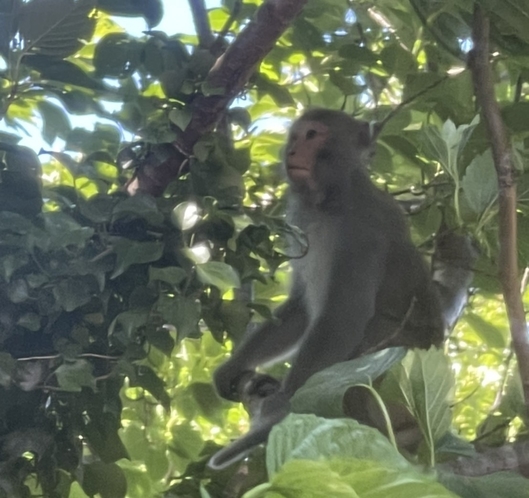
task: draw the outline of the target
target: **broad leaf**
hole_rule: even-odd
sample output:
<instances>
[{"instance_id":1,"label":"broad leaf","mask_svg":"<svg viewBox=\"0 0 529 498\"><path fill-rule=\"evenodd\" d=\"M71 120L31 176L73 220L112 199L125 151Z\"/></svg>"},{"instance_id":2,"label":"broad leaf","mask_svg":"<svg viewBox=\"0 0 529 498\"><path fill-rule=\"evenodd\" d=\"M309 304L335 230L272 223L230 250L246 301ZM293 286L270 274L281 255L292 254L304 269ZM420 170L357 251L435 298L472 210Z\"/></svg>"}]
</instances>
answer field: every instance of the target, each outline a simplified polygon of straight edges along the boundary
<instances>
[{"instance_id":1,"label":"broad leaf","mask_svg":"<svg viewBox=\"0 0 529 498\"><path fill-rule=\"evenodd\" d=\"M381 388L387 399L395 398L404 403L416 419L430 451L429 464L434 465L434 452L436 443L449 431L452 417L450 404L454 386L453 376L447 359L442 350L432 348L428 351L420 350L411 350L401 363L397 365L390 371Z\"/></svg>"},{"instance_id":2,"label":"broad leaf","mask_svg":"<svg viewBox=\"0 0 529 498\"><path fill-rule=\"evenodd\" d=\"M404 358L406 352L404 348L389 348L357 359L336 364L313 375L307 381L295 394L291 401L292 410L299 413L313 413L320 416L329 417L336 417L343 416L343 397L349 388L359 384L365 384L369 385L396 362Z\"/></svg>"},{"instance_id":3,"label":"broad leaf","mask_svg":"<svg viewBox=\"0 0 529 498\"><path fill-rule=\"evenodd\" d=\"M291 414L273 428L268 439L267 452L267 467L269 475L273 475L286 463L294 459L313 460L340 458L364 458L379 462L384 465L402 470L409 469L411 465L407 461L378 430L360 424L356 421L351 419L327 419L309 415Z\"/></svg>"},{"instance_id":4,"label":"broad leaf","mask_svg":"<svg viewBox=\"0 0 529 498\"><path fill-rule=\"evenodd\" d=\"M498 182L491 151L489 148L486 152L474 158L467 168L461 184L467 201L469 205L476 214L481 215L491 204L496 198L498 194Z\"/></svg>"},{"instance_id":5,"label":"broad leaf","mask_svg":"<svg viewBox=\"0 0 529 498\"><path fill-rule=\"evenodd\" d=\"M208 261L208 262L196 265L197 276L202 283L206 285L215 285L222 293L234 288L240 288L241 283L238 275L234 269L226 263L214 261Z\"/></svg>"}]
</instances>

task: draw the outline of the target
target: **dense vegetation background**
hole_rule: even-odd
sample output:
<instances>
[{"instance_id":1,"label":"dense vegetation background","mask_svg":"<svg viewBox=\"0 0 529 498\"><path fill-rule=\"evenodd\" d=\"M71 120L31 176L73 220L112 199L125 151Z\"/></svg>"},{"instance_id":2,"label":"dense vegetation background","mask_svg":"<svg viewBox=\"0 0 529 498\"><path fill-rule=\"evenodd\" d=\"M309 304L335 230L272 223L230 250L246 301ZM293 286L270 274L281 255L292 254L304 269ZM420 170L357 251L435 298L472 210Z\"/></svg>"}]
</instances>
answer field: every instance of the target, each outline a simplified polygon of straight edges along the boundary
<instances>
[{"instance_id":1,"label":"dense vegetation background","mask_svg":"<svg viewBox=\"0 0 529 498\"><path fill-rule=\"evenodd\" d=\"M433 0L223 0L220 7L207 11L202 0L191 0L197 37L155 31L164 13L159 0L0 0L0 497L138 497L346 497L528 497L526 436L528 417L522 386L529 363L514 361L524 356L525 320L512 348L510 332L521 294L528 301L523 270L529 260L529 8L525 0L440 2ZM279 162L287 125L307 105L342 109L364 119L385 122L371 170L373 181L413 208L409 220L414 240L428 258L432 254L433 238L443 219L450 227L472 234L480 248L469 305L442 352L413 352L394 366L379 390L380 400L401 397L419 423L425 443L405 460L382 434L343 417L341 399L349 386L368 383L395 360L391 352L368 359L370 378L341 370L330 382L299 393L293 415L275 430L266 449L257 450L249 460L215 474L204 466L210 454L249 428L244 408L218 399L210 375L252 321L264 320L285 296L293 248L285 246L285 234L297 232L281 218L285 185ZM143 17L151 30L141 37L128 35L111 16ZM479 110L497 102L501 110L500 129L507 132L503 145ZM502 147L516 180L517 198L512 196L514 184L495 173ZM17 145L37 130L47 146L40 150ZM470 49L485 49L485 77L478 64L468 66ZM511 328L505 311L502 289L509 295ZM490 35L479 31L490 20ZM88 127L73 127L84 116Z\"/></svg>"}]
</instances>

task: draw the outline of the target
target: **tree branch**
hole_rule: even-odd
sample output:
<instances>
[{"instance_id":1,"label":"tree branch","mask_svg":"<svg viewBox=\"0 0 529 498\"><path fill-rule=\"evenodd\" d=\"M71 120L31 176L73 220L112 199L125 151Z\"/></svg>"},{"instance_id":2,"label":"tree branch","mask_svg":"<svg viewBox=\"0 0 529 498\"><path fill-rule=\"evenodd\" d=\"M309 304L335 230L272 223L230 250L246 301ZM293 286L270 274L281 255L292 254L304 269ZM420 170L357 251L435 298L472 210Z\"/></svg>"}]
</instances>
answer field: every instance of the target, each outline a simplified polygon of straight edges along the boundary
<instances>
[{"instance_id":1,"label":"tree branch","mask_svg":"<svg viewBox=\"0 0 529 498\"><path fill-rule=\"evenodd\" d=\"M215 38L211 30L205 2L205 0L189 0L189 3L195 27L199 41L199 46L203 48L209 48L215 40Z\"/></svg>"},{"instance_id":2,"label":"tree branch","mask_svg":"<svg viewBox=\"0 0 529 498\"><path fill-rule=\"evenodd\" d=\"M178 143L182 149L189 151L201 135L213 129L224 111L235 97L242 91L258 65L274 46L279 38L301 11L308 0L266 0L257 11L255 19L251 20L226 51L217 61L207 76L204 87L210 89L212 94L198 96L192 103L192 118Z\"/></svg>"},{"instance_id":3,"label":"tree branch","mask_svg":"<svg viewBox=\"0 0 529 498\"><path fill-rule=\"evenodd\" d=\"M510 326L513 348L516 355L524 392L525 405L529 412L529 344L525 314L520 289L517 254L516 184L511 156L510 143L495 95L491 68L489 62L489 20L480 6L475 4L472 36L474 47L469 56L469 64L474 84L474 90L484 123L491 141L493 159L498 179L499 189L499 275Z\"/></svg>"},{"instance_id":4,"label":"tree branch","mask_svg":"<svg viewBox=\"0 0 529 498\"><path fill-rule=\"evenodd\" d=\"M280 37L301 11L308 0L265 0L256 13L255 19L251 20L227 49L217 60L203 84L203 88L211 90L195 97L190 107L192 117L186 129L173 144L172 151L166 151L168 144L159 144L153 148L153 165L146 161L136 172L135 177L128 183L126 190L132 195L140 191L156 196L161 195L167 185L185 171L183 165L192 152L194 145L203 134L213 130L230 104L237 95L242 92L256 68L273 47ZM197 27L197 31L201 32L206 13L203 0L189 0Z\"/></svg>"},{"instance_id":5,"label":"tree branch","mask_svg":"<svg viewBox=\"0 0 529 498\"><path fill-rule=\"evenodd\" d=\"M436 465L437 469L442 471L449 472L470 477L478 477L502 471L512 471L527 476L529 468L529 442L524 441L511 444L507 444L497 448L492 448L480 453L473 457L459 457L454 460Z\"/></svg>"}]
</instances>

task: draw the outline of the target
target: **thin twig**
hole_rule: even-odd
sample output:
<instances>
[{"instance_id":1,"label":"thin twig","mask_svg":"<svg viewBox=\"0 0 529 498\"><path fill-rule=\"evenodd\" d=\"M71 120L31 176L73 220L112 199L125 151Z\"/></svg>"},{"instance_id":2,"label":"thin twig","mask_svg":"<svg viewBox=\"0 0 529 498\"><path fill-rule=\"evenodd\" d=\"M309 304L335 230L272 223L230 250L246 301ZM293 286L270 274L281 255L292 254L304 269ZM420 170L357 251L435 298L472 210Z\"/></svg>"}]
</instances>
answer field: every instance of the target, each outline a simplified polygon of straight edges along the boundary
<instances>
[{"instance_id":1,"label":"thin twig","mask_svg":"<svg viewBox=\"0 0 529 498\"><path fill-rule=\"evenodd\" d=\"M213 43L210 48L211 53L215 55L220 54L223 50L223 44L225 43L225 39L231 28L238 16L242 6L242 0L235 0L232 10L229 17L226 21L220 32Z\"/></svg>"},{"instance_id":2,"label":"thin twig","mask_svg":"<svg viewBox=\"0 0 529 498\"><path fill-rule=\"evenodd\" d=\"M445 76L436 81L424 88L424 89L404 100L387 115L381 122L376 125L379 131L384 127L386 123L398 113L403 108L413 102L418 98L425 94L450 78L449 74Z\"/></svg>"},{"instance_id":3,"label":"thin twig","mask_svg":"<svg viewBox=\"0 0 529 498\"><path fill-rule=\"evenodd\" d=\"M189 0L189 3L192 14L195 27L199 41L199 46L202 48L210 48L214 42L215 38L211 30L205 0Z\"/></svg>"}]
</instances>

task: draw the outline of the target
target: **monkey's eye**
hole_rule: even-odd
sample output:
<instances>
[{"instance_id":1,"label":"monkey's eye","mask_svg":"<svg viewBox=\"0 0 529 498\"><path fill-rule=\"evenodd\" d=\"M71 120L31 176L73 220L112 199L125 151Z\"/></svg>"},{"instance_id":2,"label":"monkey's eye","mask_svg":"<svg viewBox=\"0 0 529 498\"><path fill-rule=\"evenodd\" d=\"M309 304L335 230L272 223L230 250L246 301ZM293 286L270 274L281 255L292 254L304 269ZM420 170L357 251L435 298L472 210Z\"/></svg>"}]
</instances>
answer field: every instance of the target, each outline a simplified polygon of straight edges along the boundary
<instances>
[{"instance_id":1,"label":"monkey's eye","mask_svg":"<svg viewBox=\"0 0 529 498\"><path fill-rule=\"evenodd\" d=\"M317 131L313 129L311 129L306 132L306 139L308 140L312 139L317 135Z\"/></svg>"}]
</instances>

